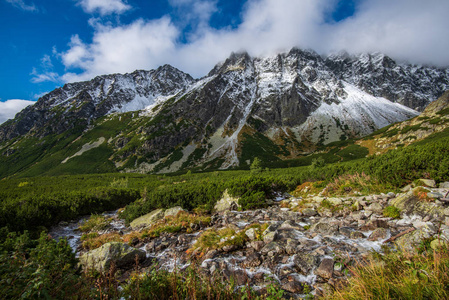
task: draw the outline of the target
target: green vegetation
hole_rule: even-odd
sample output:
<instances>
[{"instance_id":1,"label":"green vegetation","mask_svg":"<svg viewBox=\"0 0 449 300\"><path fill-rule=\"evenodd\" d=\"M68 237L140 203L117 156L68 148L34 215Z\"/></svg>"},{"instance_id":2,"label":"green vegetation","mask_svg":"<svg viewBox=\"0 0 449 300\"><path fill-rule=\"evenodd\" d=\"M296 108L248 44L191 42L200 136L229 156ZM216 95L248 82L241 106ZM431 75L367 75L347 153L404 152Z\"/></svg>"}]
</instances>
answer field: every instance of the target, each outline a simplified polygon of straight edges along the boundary
<instances>
[{"instance_id":1,"label":"green vegetation","mask_svg":"<svg viewBox=\"0 0 449 300\"><path fill-rule=\"evenodd\" d=\"M401 213L400 209L397 208L393 206L388 206L384 208L383 214L385 217L389 217L395 219L401 218L400 217L400 213Z\"/></svg>"},{"instance_id":2,"label":"green vegetation","mask_svg":"<svg viewBox=\"0 0 449 300\"><path fill-rule=\"evenodd\" d=\"M421 254L411 254L400 252L387 252L383 256L375 252L368 261L349 270L352 275L346 288L337 291L331 296L325 298L329 300L334 299L403 299L449 299L449 251L446 244L437 251L426 251Z\"/></svg>"}]
</instances>

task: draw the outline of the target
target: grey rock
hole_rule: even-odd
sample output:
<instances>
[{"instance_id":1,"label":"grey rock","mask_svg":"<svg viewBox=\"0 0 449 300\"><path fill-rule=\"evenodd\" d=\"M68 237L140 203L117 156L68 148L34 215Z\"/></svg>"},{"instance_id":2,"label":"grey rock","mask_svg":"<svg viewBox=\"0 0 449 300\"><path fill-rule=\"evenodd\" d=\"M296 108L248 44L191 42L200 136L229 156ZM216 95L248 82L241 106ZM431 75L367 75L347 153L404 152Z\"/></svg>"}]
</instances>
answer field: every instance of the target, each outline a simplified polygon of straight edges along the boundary
<instances>
[{"instance_id":1,"label":"grey rock","mask_svg":"<svg viewBox=\"0 0 449 300\"><path fill-rule=\"evenodd\" d=\"M436 187L436 183L435 180L427 179L419 179L420 182L425 185L429 187Z\"/></svg>"},{"instance_id":2,"label":"grey rock","mask_svg":"<svg viewBox=\"0 0 449 300\"><path fill-rule=\"evenodd\" d=\"M429 198L435 199L442 198L445 196L440 193L436 192L428 192L427 195L428 199Z\"/></svg>"},{"instance_id":3,"label":"grey rock","mask_svg":"<svg viewBox=\"0 0 449 300\"><path fill-rule=\"evenodd\" d=\"M275 232L270 232L263 236L263 241L268 244L269 243L270 243L277 240L279 236L277 231L273 231Z\"/></svg>"},{"instance_id":4,"label":"grey rock","mask_svg":"<svg viewBox=\"0 0 449 300\"><path fill-rule=\"evenodd\" d=\"M376 202L377 203L372 203L367 209L376 213L382 213L383 209L382 205L380 205L380 204Z\"/></svg>"},{"instance_id":5,"label":"grey rock","mask_svg":"<svg viewBox=\"0 0 449 300\"><path fill-rule=\"evenodd\" d=\"M327 258L323 259L319 266L315 271L314 273L319 276L326 279L330 279L332 277L334 269L334 263L333 259L332 259Z\"/></svg>"},{"instance_id":6,"label":"grey rock","mask_svg":"<svg viewBox=\"0 0 449 300\"><path fill-rule=\"evenodd\" d=\"M305 216L309 216L308 217L312 216L316 216L318 214L316 210L312 208L306 208L302 210L302 214Z\"/></svg>"},{"instance_id":7,"label":"grey rock","mask_svg":"<svg viewBox=\"0 0 449 300\"><path fill-rule=\"evenodd\" d=\"M153 210L153 211L134 220L130 223L131 228L135 230L139 228L146 227L163 218L164 216L164 210L162 209L156 209L158 210Z\"/></svg>"},{"instance_id":8,"label":"grey rock","mask_svg":"<svg viewBox=\"0 0 449 300\"><path fill-rule=\"evenodd\" d=\"M294 294L298 294L302 293L303 289L303 284L300 283L295 281L290 281L286 283L282 285L281 284L281 288L286 291Z\"/></svg>"},{"instance_id":9,"label":"grey rock","mask_svg":"<svg viewBox=\"0 0 449 300\"><path fill-rule=\"evenodd\" d=\"M236 207L236 204L238 207L238 202L239 198L234 197L230 196L228 190L225 190L221 199L216 203L214 207L214 211L219 212L227 211L232 210Z\"/></svg>"},{"instance_id":10,"label":"grey rock","mask_svg":"<svg viewBox=\"0 0 449 300\"><path fill-rule=\"evenodd\" d=\"M181 207L179 206L177 206L166 210L164 213L164 217L172 216L176 216L179 212L184 212L185 210Z\"/></svg>"},{"instance_id":11,"label":"grey rock","mask_svg":"<svg viewBox=\"0 0 449 300\"><path fill-rule=\"evenodd\" d=\"M298 272L304 275L306 275L316 266L318 262L318 258L315 256L308 253L298 253L294 258L293 263L294 261L294 265Z\"/></svg>"},{"instance_id":12,"label":"grey rock","mask_svg":"<svg viewBox=\"0 0 449 300\"><path fill-rule=\"evenodd\" d=\"M388 230L384 228L376 228L371 234L368 239L370 241L376 241L386 239L388 235Z\"/></svg>"},{"instance_id":13,"label":"grey rock","mask_svg":"<svg viewBox=\"0 0 449 300\"><path fill-rule=\"evenodd\" d=\"M449 189L449 182L443 182L439 184L439 188L448 189Z\"/></svg>"},{"instance_id":14,"label":"grey rock","mask_svg":"<svg viewBox=\"0 0 449 300\"><path fill-rule=\"evenodd\" d=\"M126 244L118 242L111 242L105 244L98 248L83 254L79 257L81 264L86 268L93 268L100 272L107 272L113 263L119 268L131 268L135 265L136 257L138 261L143 261L146 257L145 251L131 247Z\"/></svg>"},{"instance_id":15,"label":"grey rock","mask_svg":"<svg viewBox=\"0 0 449 300\"><path fill-rule=\"evenodd\" d=\"M309 230L311 232L319 233L324 234L333 234L338 231L339 227L338 225L329 223L330 222L319 222L317 223L312 225Z\"/></svg>"}]
</instances>

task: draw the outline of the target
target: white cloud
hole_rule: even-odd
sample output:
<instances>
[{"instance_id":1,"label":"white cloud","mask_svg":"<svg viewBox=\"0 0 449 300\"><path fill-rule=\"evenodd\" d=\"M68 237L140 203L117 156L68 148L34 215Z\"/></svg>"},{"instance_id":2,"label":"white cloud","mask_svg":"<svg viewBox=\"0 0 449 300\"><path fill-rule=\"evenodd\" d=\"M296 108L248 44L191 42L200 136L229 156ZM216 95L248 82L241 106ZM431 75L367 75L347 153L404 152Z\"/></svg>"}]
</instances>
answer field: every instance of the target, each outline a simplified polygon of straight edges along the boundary
<instances>
[{"instance_id":1,"label":"white cloud","mask_svg":"<svg viewBox=\"0 0 449 300\"><path fill-rule=\"evenodd\" d=\"M35 103L34 101L24 100L15 99L11 99L4 102L0 102L0 124L4 123L6 120L14 118L15 114L17 113L26 107Z\"/></svg>"},{"instance_id":2,"label":"white cloud","mask_svg":"<svg viewBox=\"0 0 449 300\"><path fill-rule=\"evenodd\" d=\"M162 64L164 60L174 56L176 48L174 44L180 32L176 28L169 19L165 17L157 20L146 22L142 20L138 20L131 24L126 26L113 27L107 26L98 27L92 43L88 45L83 43L78 36L73 36L70 45L70 49L62 54L62 60L66 67L77 67L86 71L80 76L69 73L64 75L64 80L68 81L77 80L88 79L96 75L114 72L125 72L132 71L136 69L145 69L154 68Z\"/></svg>"},{"instance_id":3,"label":"white cloud","mask_svg":"<svg viewBox=\"0 0 449 300\"><path fill-rule=\"evenodd\" d=\"M6 2L11 4L16 7L25 11L33 12L37 12L38 11L37 7L33 4L27 4L22 0L6 0Z\"/></svg>"},{"instance_id":4,"label":"white cloud","mask_svg":"<svg viewBox=\"0 0 449 300\"><path fill-rule=\"evenodd\" d=\"M53 71L53 65L51 57L48 55L44 55L42 59L41 60L41 67L42 71L40 72L35 68L34 67L30 75L34 75L33 76L30 80L34 83L39 83L48 81L53 82L60 82L61 80L59 74Z\"/></svg>"},{"instance_id":5,"label":"white cloud","mask_svg":"<svg viewBox=\"0 0 449 300\"><path fill-rule=\"evenodd\" d=\"M73 36L68 50L62 53L62 60L67 68L75 67L84 70L81 74L66 73L63 80L70 81L90 78L97 75L118 72L130 72L136 69L150 69L168 63L195 76L203 76L218 62L226 58L233 51L245 50L254 55L272 54L276 52L288 50L293 47L311 48L321 53L343 50L352 52L380 51L398 59L406 59L416 63L430 63L438 65L449 65L449 57L446 52L449 47L449 19L446 15L449 10L449 0L365 0L360 2L353 16L340 22L327 23L326 18L336 6L337 0L248 0L242 15L242 23L236 28L213 29L208 24L210 18L216 11L216 2L208 0L197 1L189 0L170 0L170 4L175 8L182 8L195 31L188 36L187 44L179 41L184 24L174 24L168 15L156 20L137 20L127 25L108 26L96 25L92 43L83 43L77 35Z\"/></svg>"},{"instance_id":6,"label":"white cloud","mask_svg":"<svg viewBox=\"0 0 449 300\"><path fill-rule=\"evenodd\" d=\"M120 14L131 9L132 7L121 0L80 0L78 3L83 9L87 13L98 13L101 15L107 15L115 13Z\"/></svg>"}]
</instances>

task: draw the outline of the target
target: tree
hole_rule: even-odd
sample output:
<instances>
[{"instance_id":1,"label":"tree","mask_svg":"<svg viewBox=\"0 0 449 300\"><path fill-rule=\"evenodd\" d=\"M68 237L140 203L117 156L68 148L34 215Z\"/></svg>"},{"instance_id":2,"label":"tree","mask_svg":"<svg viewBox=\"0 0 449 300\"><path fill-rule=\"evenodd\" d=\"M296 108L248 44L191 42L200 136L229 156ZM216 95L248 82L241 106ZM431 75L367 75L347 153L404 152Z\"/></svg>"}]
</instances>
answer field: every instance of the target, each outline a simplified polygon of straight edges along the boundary
<instances>
[{"instance_id":1,"label":"tree","mask_svg":"<svg viewBox=\"0 0 449 300\"><path fill-rule=\"evenodd\" d=\"M257 157L255 157L250 167L251 172L261 172L263 167L262 164L261 160Z\"/></svg>"}]
</instances>

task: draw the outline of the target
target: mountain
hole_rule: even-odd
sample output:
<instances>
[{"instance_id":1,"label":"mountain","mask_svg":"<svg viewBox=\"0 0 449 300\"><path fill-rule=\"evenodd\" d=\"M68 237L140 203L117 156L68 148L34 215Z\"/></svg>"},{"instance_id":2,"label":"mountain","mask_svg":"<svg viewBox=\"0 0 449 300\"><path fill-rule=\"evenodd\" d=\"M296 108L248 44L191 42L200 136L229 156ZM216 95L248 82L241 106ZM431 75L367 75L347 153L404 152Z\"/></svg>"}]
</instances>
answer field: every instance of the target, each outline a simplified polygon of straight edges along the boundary
<instances>
[{"instance_id":1,"label":"mountain","mask_svg":"<svg viewBox=\"0 0 449 300\"><path fill-rule=\"evenodd\" d=\"M409 120L393 124L378 131L358 141L357 144L361 146L369 149L371 154L379 154L384 153L389 150L419 142L422 143L428 140L445 136L449 136L449 91L446 91L442 96L435 101L429 104L423 112L418 116Z\"/></svg>"},{"instance_id":2,"label":"mountain","mask_svg":"<svg viewBox=\"0 0 449 300\"><path fill-rule=\"evenodd\" d=\"M197 80L173 67L166 65L155 70L100 76L86 82L68 84L40 98L36 104L20 112L16 117L0 126L0 172L3 176L18 173L25 175L79 172L137 171L142 172L171 172L186 168L212 169L248 166L255 156L267 163L296 158L313 152L332 142L363 137L382 127L414 117L429 104L449 89L449 69L419 66L396 62L387 56L379 53L352 56L344 52L324 57L312 51L293 49L289 52L267 57L252 57L246 53L234 53L225 61L216 65L205 77Z\"/></svg>"}]
</instances>

